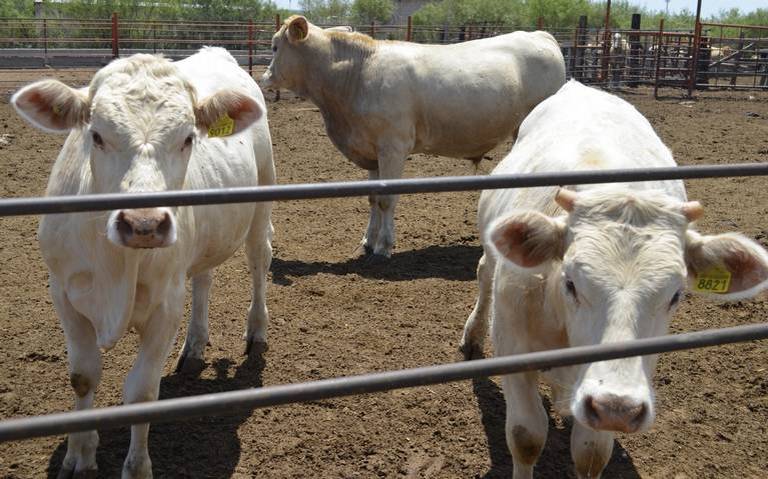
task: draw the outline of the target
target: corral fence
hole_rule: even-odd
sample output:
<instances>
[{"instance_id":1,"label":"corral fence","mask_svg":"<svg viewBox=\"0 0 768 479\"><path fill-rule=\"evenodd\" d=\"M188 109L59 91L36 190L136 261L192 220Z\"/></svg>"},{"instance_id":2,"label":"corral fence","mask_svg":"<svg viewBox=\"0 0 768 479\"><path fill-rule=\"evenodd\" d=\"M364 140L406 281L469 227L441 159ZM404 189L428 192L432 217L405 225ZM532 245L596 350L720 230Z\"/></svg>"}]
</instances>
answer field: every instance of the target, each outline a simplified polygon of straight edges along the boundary
<instances>
[{"instance_id":1,"label":"corral fence","mask_svg":"<svg viewBox=\"0 0 768 479\"><path fill-rule=\"evenodd\" d=\"M454 43L489 37L522 29L544 29L554 35L563 50L568 76L593 85L611 88L644 86L685 88L691 93L695 89L722 88L768 90L768 27L695 22L694 29L683 31L664 30L663 19L658 29L642 30L640 14L634 14L629 29L604 28L587 28L587 16L581 16L574 28L548 28L544 19L539 19L537 27L521 28L484 23L459 26L414 25L410 16L405 25L351 25L354 29L378 39L402 40L423 43ZM253 74L253 66L267 64L271 56L271 37L281 24L280 16L264 21L222 22L150 21L121 20L114 14L111 19L99 20L55 19L0 19L0 69L61 68L86 68L89 73L117 57L140 52L161 53L173 59L183 58L203 45L221 46L228 49L243 67ZM16 88L27 80L0 78L0 87Z\"/></svg>"},{"instance_id":2,"label":"corral fence","mask_svg":"<svg viewBox=\"0 0 768 479\"><path fill-rule=\"evenodd\" d=\"M0 421L0 442L134 424L180 420L203 416L234 414L244 410L440 383L493 375L507 374L643 355L768 338L768 323L672 335L626 342L547 351L466 362L277 386L162 400L153 402ZM394 194L619 182L768 175L768 163L734 165L708 165L665 168L543 173L534 174L387 180L191 191L5 199L0 200L0 216L59 213L157 206L212 204Z\"/></svg>"}]
</instances>

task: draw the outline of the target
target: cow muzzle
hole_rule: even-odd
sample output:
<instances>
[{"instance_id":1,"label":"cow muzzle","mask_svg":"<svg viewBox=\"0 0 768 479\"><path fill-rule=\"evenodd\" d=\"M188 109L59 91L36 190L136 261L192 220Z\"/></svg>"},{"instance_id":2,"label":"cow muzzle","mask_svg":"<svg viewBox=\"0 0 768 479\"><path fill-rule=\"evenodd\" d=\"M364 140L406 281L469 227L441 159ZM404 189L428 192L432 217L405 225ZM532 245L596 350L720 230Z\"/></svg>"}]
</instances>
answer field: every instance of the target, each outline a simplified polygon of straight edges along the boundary
<instances>
[{"instance_id":1,"label":"cow muzzle","mask_svg":"<svg viewBox=\"0 0 768 479\"><path fill-rule=\"evenodd\" d=\"M258 82L259 86L263 89L267 90L268 89L272 89L274 86L273 73L269 67L262 76Z\"/></svg>"},{"instance_id":2,"label":"cow muzzle","mask_svg":"<svg viewBox=\"0 0 768 479\"><path fill-rule=\"evenodd\" d=\"M591 428L597 430L616 431L630 433L636 432L646 427L650 421L651 407L644 401L627 396L621 396L608 393L596 395L587 395L583 397L577 416Z\"/></svg>"},{"instance_id":3,"label":"cow muzzle","mask_svg":"<svg viewBox=\"0 0 768 479\"><path fill-rule=\"evenodd\" d=\"M145 209L128 209L114 211L110 216L107 231L108 239L117 245L132 248L158 248L170 246L175 243L177 237L175 217L168 208L149 208Z\"/></svg>"}]
</instances>

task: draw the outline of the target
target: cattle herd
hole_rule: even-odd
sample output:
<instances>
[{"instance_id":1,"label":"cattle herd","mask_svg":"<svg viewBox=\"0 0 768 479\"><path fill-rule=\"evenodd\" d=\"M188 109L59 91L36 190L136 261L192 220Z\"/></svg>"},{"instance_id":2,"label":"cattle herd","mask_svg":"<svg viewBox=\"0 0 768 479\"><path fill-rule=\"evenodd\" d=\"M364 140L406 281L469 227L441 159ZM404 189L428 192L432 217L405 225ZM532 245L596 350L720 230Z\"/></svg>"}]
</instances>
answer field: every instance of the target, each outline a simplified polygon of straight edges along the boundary
<instances>
[{"instance_id":1,"label":"cattle herd","mask_svg":"<svg viewBox=\"0 0 768 479\"><path fill-rule=\"evenodd\" d=\"M646 119L623 99L567 79L558 43L546 32L518 32L446 47L375 41L359 33L318 28L299 15L289 18L272 39L273 60L261 81L264 88L286 88L311 100L321 112L329 139L352 163L367 170L371 179L400 178L408 154L424 152L476 161L510 137L515 145L491 174L676 166L674 159ZM692 225L704 213L701 204L688 200L681 180L483 191L477 211L483 254L477 267L478 295L459 345L468 360L480 353L489 328L494 354L503 355L664 335L685 289L723 301L750 298L768 287L768 255L758 243L739 234L702 235ZM245 329L246 355L265 350L268 318L265 289L272 256L271 203L136 209L45 216L38 231L41 252L49 271L51 298L66 337L71 382L77 410L91 408L102 373L102 352L111 349L131 329L140 337L135 363L125 379L124 403L157 400L162 371L184 316L186 279L192 283L192 313L177 369L200 367L208 339L208 300L213 269L244 245L253 288ZM48 196L270 185L277 183L266 106L260 89L223 48L205 48L178 63L143 54L113 61L96 74L87 88L75 89L53 79L36 82L17 91L12 105L29 123L45 131L70 133L49 176ZM570 448L578 477L599 477L611 457L615 431L634 432L650 428L655 416L653 381L655 355L556 369L541 375L552 387L554 408L574 418ZM549 421L538 392L539 373L526 373L502 377L507 408L505 432L516 478L531 478L547 437ZM370 196L370 216L362 244L366 254L389 258L393 252L395 195ZM59 477L84 477L96 471L97 432L71 433ZM133 425L123 478L152 477L148 445L149 424ZM374 263L386 269L386 259Z\"/></svg>"}]
</instances>

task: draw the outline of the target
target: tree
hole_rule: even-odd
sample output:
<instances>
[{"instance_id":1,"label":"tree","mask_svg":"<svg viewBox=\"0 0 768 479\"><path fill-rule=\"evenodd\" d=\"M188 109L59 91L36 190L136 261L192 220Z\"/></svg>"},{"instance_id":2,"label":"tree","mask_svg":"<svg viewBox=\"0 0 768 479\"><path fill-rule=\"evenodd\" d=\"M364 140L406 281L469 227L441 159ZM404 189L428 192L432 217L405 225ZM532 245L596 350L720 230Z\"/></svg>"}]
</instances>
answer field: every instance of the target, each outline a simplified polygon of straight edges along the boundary
<instances>
[{"instance_id":1,"label":"tree","mask_svg":"<svg viewBox=\"0 0 768 479\"><path fill-rule=\"evenodd\" d=\"M388 22L391 18L394 11L394 5L392 0L354 0L351 9L352 16L357 23L366 24L376 21L381 22Z\"/></svg>"}]
</instances>

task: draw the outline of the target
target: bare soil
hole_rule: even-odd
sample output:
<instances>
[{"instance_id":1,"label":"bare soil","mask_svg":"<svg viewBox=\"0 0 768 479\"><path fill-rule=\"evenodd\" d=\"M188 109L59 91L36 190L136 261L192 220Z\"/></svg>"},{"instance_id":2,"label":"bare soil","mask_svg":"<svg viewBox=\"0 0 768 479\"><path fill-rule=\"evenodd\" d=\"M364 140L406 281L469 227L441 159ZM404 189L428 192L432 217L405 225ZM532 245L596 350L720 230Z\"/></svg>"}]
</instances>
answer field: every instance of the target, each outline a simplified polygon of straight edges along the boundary
<instances>
[{"instance_id":1,"label":"bare soil","mask_svg":"<svg viewBox=\"0 0 768 479\"><path fill-rule=\"evenodd\" d=\"M382 262L362 259L356 249L367 220L367 200L360 198L284 202L274 208L275 248L268 299L272 320L264 362L245 362L242 338L250 283L242 251L217 270L211 304L211 345L207 351L207 366L197 378L171 372L180 341L167 364L161 388L162 399L457 361L457 343L476 294L475 269L480 253L475 222L478 192L403 196L397 212L398 237L394 257ZM504 400L494 378L265 409L151 427L150 448L156 477L177 478L369 478L511 478L512 463L504 439ZM753 342L663 355L655 378L659 415L653 430L639 435L619 435L605 478L755 478L768 476L768 342ZM67 373L64 340L46 290L47 274L35 240L37 217L0 218L0 419L70 410L73 401ZM768 162L768 93L708 92L692 102L682 100L676 90L662 91L669 96L655 102L646 88L622 94L647 116L682 165ZM283 100L268 106L280 184L364 179L366 174L344 159L326 137L320 115L310 103L284 94ZM704 203L707 212L698 229L706 233L738 230L768 245L768 180L762 177L688 181L689 196ZM39 196L64 137L37 132L14 115L5 98L0 103L0 196ZM0 478L55 477L65 454L65 436L0 444ZM768 319L768 301L758 300L721 305L689 297L671 324L672 333L760 322ZM119 405L123 379L133 360L137 340L131 333L104 357L104 377L97 394L97 406ZM568 447L570 421L553 416L548 443L535 473L540 478L574 477ZM118 477L129 441L128 429L102 430L98 459L100 477ZM407 164L406 177L473 174L470 162L416 154ZM480 165L479 173L487 173L511 146L505 143Z\"/></svg>"}]
</instances>

